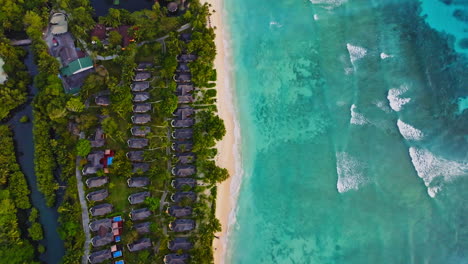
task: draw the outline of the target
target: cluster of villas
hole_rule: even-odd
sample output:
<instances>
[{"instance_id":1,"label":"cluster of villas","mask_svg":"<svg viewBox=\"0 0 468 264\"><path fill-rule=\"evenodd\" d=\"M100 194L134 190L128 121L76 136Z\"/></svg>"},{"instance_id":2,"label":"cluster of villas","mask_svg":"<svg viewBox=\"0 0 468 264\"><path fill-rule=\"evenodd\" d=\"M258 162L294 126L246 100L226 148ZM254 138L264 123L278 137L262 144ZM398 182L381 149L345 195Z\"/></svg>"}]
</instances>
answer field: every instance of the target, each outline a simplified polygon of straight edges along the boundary
<instances>
[{"instance_id":1,"label":"cluster of villas","mask_svg":"<svg viewBox=\"0 0 468 264\"><path fill-rule=\"evenodd\" d=\"M109 149L102 150L106 144L106 136L103 131L99 126L93 135L89 140L93 151L88 154L86 165L82 168L82 173L86 178L85 183L88 189L86 198L92 206L89 210L92 219L89 225L89 228L93 235L90 242L95 250L88 257L89 263L101 263L107 260L112 260L114 264L124 264L123 255L123 248L121 244L121 237L123 229L123 220L121 216L117 216L110 218L103 218L113 212L113 205L104 201L109 197L109 192L107 188L109 181L109 167L112 166L115 152Z\"/></svg>"},{"instance_id":2,"label":"cluster of villas","mask_svg":"<svg viewBox=\"0 0 468 264\"><path fill-rule=\"evenodd\" d=\"M189 104L194 101L193 95L194 87L191 80L191 75L188 63L196 59L196 56L192 54L182 54L177 57L178 64L174 80L177 84L176 94L178 97L178 107L174 113L171 123L173 128L172 137L172 150L177 162L172 168L171 172L174 177L171 184L176 191L171 197L171 204L167 209L167 213L176 219L169 224L169 229L175 234L175 238L169 243L168 247L173 253L165 256L164 261L167 264L182 264L187 263L190 255L186 252L193 248L193 244L187 236L196 228L196 221L191 218L193 212L193 208L187 205L197 200L197 193L191 190L197 186L197 180L194 178L196 174L196 166L194 165L196 156L192 151L193 145L193 131L192 127L195 123L194 115L195 111Z\"/></svg>"},{"instance_id":3,"label":"cluster of villas","mask_svg":"<svg viewBox=\"0 0 468 264\"><path fill-rule=\"evenodd\" d=\"M60 73L59 77L61 78L66 93L77 93L87 76L92 72L94 67L92 59L86 52L75 45L75 39L69 31L68 28L68 16L64 13L58 12L51 15L47 33L45 36L45 40L49 48L50 54L55 57L60 64Z\"/></svg>"},{"instance_id":4,"label":"cluster of villas","mask_svg":"<svg viewBox=\"0 0 468 264\"><path fill-rule=\"evenodd\" d=\"M98 128L92 138L89 139L93 150L87 157L87 163L82 170L82 174L90 177L86 179L86 184L92 191L86 194L87 200L94 205L89 210L91 216L97 219L90 222L90 231L96 234L91 240L92 247L100 249L91 253L88 258L90 263L102 263L111 261L115 264L124 264L123 255L123 245L121 245L121 239L124 217L108 217L113 211L113 205L104 201L109 195L108 189L103 187L109 182L108 172L114 158L114 151L108 149L99 151L105 146L105 135L102 128ZM146 126L151 120L150 112L152 108L151 104L146 102L150 97L149 92L145 91L150 87L149 80L152 75L144 70L151 65L141 63L136 70L135 80L131 86L134 104L132 120L133 126L131 130L132 137L127 142L129 150L126 155L132 162L132 173L144 173L149 170L150 164L143 161L143 150L149 145L146 137L150 131L150 127ZM150 222L146 221L153 213L147 208L137 208L130 211L129 216L133 224L132 229L136 230L139 235L150 234ZM152 241L146 237L142 237L132 243L125 245L130 253L152 248ZM129 188L141 190L150 185L150 178L142 176L133 176L126 181ZM127 198L130 205L138 206L144 203L147 197L152 196L148 190L133 192ZM111 105L111 101L108 93L103 92L97 95L94 100L96 105L104 107ZM100 174L105 176L95 176Z\"/></svg>"},{"instance_id":5,"label":"cluster of villas","mask_svg":"<svg viewBox=\"0 0 468 264\"><path fill-rule=\"evenodd\" d=\"M195 100L193 96L194 88L188 63L196 59L196 55L183 53L177 57L178 64L174 79L177 84L176 94L178 98L178 107L174 113L171 123L172 129L172 151L177 163L170 169L173 176L171 184L175 191L170 196L170 201L166 213L175 219L169 223L168 228L173 237L168 243L168 248L172 253L165 255L164 264L187 264L190 256L187 252L195 246L190 237L190 232L196 229L196 221L192 218L193 208L189 205L197 200L197 194L192 190L197 186L195 161L196 155L192 152L193 144L193 126L195 122L195 109L189 105ZM153 248L153 243L148 236L150 232L152 211L145 206L145 200L152 195L148 190L151 180L145 174L150 168L150 163L145 160L145 152L150 151L151 113L153 109L150 92L152 76L149 70L153 65L149 63L140 63L135 70L134 78L130 88L133 96L133 113L131 118L132 126L130 130L131 136L127 141L128 149L126 156L132 163L132 176L128 178L127 183L128 187L136 190L128 196L128 201L132 208L129 214L133 230L136 230L139 236L135 242L125 245L130 253ZM105 148L106 138L102 128L97 128L94 135L89 139L93 150L87 157L87 163L82 170L82 174L87 177L86 184L89 189L86 196L87 200L93 205L89 210L93 219L88 226L94 235L90 242L95 249L89 256L89 263L105 263L124 264L123 256L124 250L121 240L124 218L120 216L108 217L115 214L113 205L105 202L110 193L105 186L109 183L108 172L114 158L114 151ZM96 105L105 107L111 104L109 94L101 93L95 97Z\"/></svg>"}]
</instances>

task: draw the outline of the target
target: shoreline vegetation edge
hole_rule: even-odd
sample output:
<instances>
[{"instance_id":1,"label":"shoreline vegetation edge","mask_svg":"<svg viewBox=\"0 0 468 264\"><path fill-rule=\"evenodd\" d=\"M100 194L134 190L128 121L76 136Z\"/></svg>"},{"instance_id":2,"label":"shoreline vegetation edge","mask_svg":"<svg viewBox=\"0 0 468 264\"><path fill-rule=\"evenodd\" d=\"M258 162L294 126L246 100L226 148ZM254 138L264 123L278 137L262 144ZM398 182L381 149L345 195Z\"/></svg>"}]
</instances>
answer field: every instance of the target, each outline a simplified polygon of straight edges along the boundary
<instances>
[{"instance_id":1,"label":"shoreline vegetation edge","mask_svg":"<svg viewBox=\"0 0 468 264\"><path fill-rule=\"evenodd\" d=\"M238 162L237 146L236 133L238 128L236 125L235 109L233 99L233 91L234 87L231 81L233 80L227 67L229 62L226 53L226 47L224 41L228 36L226 35L223 18L224 11L223 6L223 0L201 0L201 2L211 5L210 10L216 12L211 12L209 26L215 28L215 42L217 53L214 63L217 74L217 103L218 115L223 119L226 130L226 134L222 140L217 143L218 155L216 158L217 165L228 170L230 177L223 182L217 185L218 188L216 200L216 216L219 220L222 228L221 232L216 233L213 242L214 264L224 264L225 262L230 223L230 216L234 208L234 200L232 186L234 177L237 177L236 165Z\"/></svg>"}]
</instances>

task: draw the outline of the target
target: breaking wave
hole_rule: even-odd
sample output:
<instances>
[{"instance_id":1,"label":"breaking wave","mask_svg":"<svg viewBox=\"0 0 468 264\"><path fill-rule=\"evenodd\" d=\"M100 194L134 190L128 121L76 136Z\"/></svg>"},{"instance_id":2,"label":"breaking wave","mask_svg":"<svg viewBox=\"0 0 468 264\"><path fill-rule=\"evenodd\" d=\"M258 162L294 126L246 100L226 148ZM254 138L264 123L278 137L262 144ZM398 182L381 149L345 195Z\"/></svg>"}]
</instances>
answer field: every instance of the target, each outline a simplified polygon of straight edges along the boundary
<instances>
[{"instance_id":1,"label":"breaking wave","mask_svg":"<svg viewBox=\"0 0 468 264\"><path fill-rule=\"evenodd\" d=\"M320 5L324 7L326 9L332 9L342 5L343 4L347 2L347 0L310 0L311 3L314 4Z\"/></svg>"},{"instance_id":2,"label":"breaking wave","mask_svg":"<svg viewBox=\"0 0 468 264\"><path fill-rule=\"evenodd\" d=\"M368 123L368 121L364 116L364 115L355 111L357 107L355 104L352 104L350 109L351 113L350 123L356 125L363 125L367 123Z\"/></svg>"},{"instance_id":3,"label":"breaking wave","mask_svg":"<svg viewBox=\"0 0 468 264\"><path fill-rule=\"evenodd\" d=\"M366 180L363 174L363 170L365 167L363 163L359 161L355 158L350 156L347 152L338 152L336 155L336 168L338 177L337 184L337 188L338 192L342 193L351 190L358 190L359 187L366 182Z\"/></svg>"},{"instance_id":4,"label":"breaking wave","mask_svg":"<svg viewBox=\"0 0 468 264\"><path fill-rule=\"evenodd\" d=\"M435 197L437 193L441 191L444 183L449 181L458 176L464 175L468 173L468 164L449 160L436 156L428 150L410 147L409 152L414 167L419 177L423 179L424 183L427 188L427 191L430 197Z\"/></svg>"},{"instance_id":5,"label":"breaking wave","mask_svg":"<svg viewBox=\"0 0 468 264\"><path fill-rule=\"evenodd\" d=\"M411 101L411 98L400 98L400 94L401 95L408 91L408 87L405 85L403 85L399 87L401 88L393 88L388 91L387 99L388 99L391 108L395 111L400 111L404 105Z\"/></svg>"},{"instance_id":6,"label":"breaking wave","mask_svg":"<svg viewBox=\"0 0 468 264\"><path fill-rule=\"evenodd\" d=\"M366 56L367 55L367 51L365 48L357 46L352 45L348 43L347 44L347 49L349 53L350 59L352 64L354 64L354 62Z\"/></svg>"},{"instance_id":7,"label":"breaking wave","mask_svg":"<svg viewBox=\"0 0 468 264\"><path fill-rule=\"evenodd\" d=\"M399 119L398 118L397 125L401 135L407 140L421 140L424 136L423 132L421 130L417 129L410 125L406 123L405 123Z\"/></svg>"}]
</instances>

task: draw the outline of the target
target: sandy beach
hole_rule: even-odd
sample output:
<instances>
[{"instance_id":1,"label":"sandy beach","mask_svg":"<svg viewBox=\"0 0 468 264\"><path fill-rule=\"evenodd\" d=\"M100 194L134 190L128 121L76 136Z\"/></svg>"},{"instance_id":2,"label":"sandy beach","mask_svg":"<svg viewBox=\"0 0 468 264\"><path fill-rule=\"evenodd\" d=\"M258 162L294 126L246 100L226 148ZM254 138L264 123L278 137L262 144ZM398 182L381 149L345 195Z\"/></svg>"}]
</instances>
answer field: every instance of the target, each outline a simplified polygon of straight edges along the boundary
<instances>
[{"instance_id":1,"label":"sandy beach","mask_svg":"<svg viewBox=\"0 0 468 264\"><path fill-rule=\"evenodd\" d=\"M219 219L223 230L215 235L219 238L214 240L213 244L214 254L214 264L220 264L224 263L225 249L230 214L232 209L231 186L232 178L236 173L235 168L236 160L235 149L235 120L232 94L229 85L229 78L228 74L224 41L225 35L222 18L223 12L223 0L201 0L212 5L210 11L217 10L211 14L210 23L212 27L216 27L216 37L215 41L217 49L217 55L215 59L215 67L217 71L217 100L218 114L224 121L226 129L226 134L222 141L218 142L217 147L219 153L216 161L219 166L225 168L229 171L230 178L221 184L218 185L218 189L216 205L216 217Z\"/></svg>"}]
</instances>

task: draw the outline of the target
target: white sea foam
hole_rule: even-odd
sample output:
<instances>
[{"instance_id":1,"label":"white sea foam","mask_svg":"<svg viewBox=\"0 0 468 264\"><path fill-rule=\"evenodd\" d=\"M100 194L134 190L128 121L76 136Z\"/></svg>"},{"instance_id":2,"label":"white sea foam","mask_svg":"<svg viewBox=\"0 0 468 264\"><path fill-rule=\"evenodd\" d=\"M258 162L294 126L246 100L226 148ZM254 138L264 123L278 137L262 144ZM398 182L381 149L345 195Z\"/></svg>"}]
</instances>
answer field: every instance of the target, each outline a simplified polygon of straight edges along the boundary
<instances>
[{"instance_id":1,"label":"white sea foam","mask_svg":"<svg viewBox=\"0 0 468 264\"><path fill-rule=\"evenodd\" d=\"M381 59L383 60L388 58L392 58L393 56L394 55L390 55L385 53L381 53L380 56Z\"/></svg>"},{"instance_id":2,"label":"white sea foam","mask_svg":"<svg viewBox=\"0 0 468 264\"><path fill-rule=\"evenodd\" d=\"M332 9L342 5L343 4L347 2L347 0L311 0L309 1L313 4L320 5L324 8L327 9Z\"/></svg>"},{"instance_id":3,"label":"white sea foam","mask_svg":"<svg viewBox=\"0 0 468 264\"><path fill-rule=\"evenodd\" d=\"M319 20L319 16L317 14L313 14L315 15L313 16L315 21Z\"/></svg>"},{"instance_id":4,"label":"white sea foam","mask_svg":"<svg viewBox=\"0 0 468 264\"><path fill-rule=\"evenodd\" d=\"M405 85L403 85L399 87L401 88L393 88L388 91L387 99L388 99L391 108L395 111L400 111L404 105L411 101L411 98L400 98L400 94L401 95L408 91L408 87Z\"/></svg>"},{"instance_id":5,"label":"white sea foam","mask_svg":"<svg viewBox=\"0 0 468 264\"><path fill-rule=\"evenodd\" d=\"M407 140L413 140L418 141L416 140L421 140L424 136L423 132L421 130L417 129L410 125L398 119L397 124L399 130L401 135Z\"/></svg>"},{"instance_id":6,"label":"white sea foam","mask_svg":"<svg viewBox=\"0 0 468 264\"><path fill-rule=\"evenodd\" d=\"M351 62L354 66L354 62L360 59L361 59L367 55L367 51L365 48L357 46L347 43L347 50L348 50Z\"/></svg>"},{"instance_id":7,"label":"white sea foam","mask_svg":"<svg viewBox=\"0 0 468 264\"><path fill-rule=\"evenodd\" d=\"M363 174L363 170L365 167L364 163L359 161L345 152L338 152L336 155L336 168L338 177L337 184L337 188L338 192L342 193L351 190L358 190L359 187L366 182L366 180Z\"/></svg>"},{"instance_id":8,"label":"white sea foam","mask_svg":"<svg viewBox=\"0 0 468 264\"><path fill-rule=\"evenodd\" d=\"M468 164L449 160L436 156L428 150L412 147L408 150L413 164L419 177L423 179L424 183L427 188L427 191L430 197L435 197L437 193L441 191L444 183L449 181L458 176L464 175L468 173Z\"/></svg>"},{"instance_id":9,"label":"white sea foam","mask_svg":"<svg viewBox=\"0 0 468 264\"><path fill-rule=\"evenodd\" d=\"M270 23L270 27L273 26L275 26L279 28L283 26L283 25L276 21L271 21Z\"/></svg>"},{"instance_id":10,"label":"white sea foam","mask_svg":"<svg viewBox=\"0 0 468 264\"><path fill-rule=\"evenodd\" d=\"M363 114L356 112L357 106L354 104L352 104L350 110L351 114L350 123L356 125L364 125L364 124L368 123L368 121L364 116Z\"/></svg>"}]
</instances>

